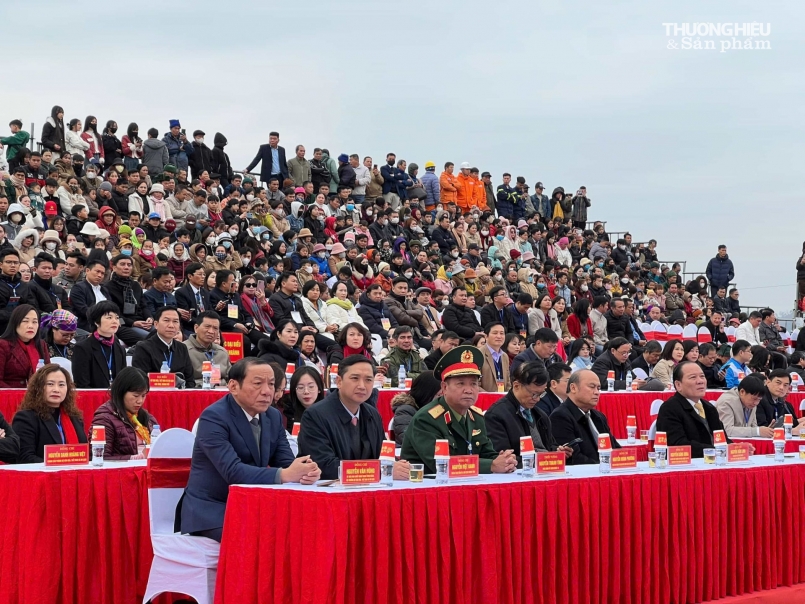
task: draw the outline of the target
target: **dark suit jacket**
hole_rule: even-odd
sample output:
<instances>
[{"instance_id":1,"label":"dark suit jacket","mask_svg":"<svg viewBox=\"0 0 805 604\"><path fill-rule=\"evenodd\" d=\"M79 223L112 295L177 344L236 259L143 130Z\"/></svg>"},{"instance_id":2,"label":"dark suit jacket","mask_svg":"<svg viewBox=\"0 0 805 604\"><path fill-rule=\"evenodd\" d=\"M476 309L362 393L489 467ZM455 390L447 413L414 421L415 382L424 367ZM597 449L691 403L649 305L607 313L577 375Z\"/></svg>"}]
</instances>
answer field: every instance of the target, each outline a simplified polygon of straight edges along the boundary
<instances>
[{"instance_id":1,"label":"dark suit jacket","mask_svg":"<svg viewBox=\"0 0 805 604\"><path fill-rule=\"evenodd\" d=\"M260 415L261 433L259 452L251 427L243 410L229 394L204 410L200 417L193 450L189 480L182 499L180 525L182 533L210 530L223 527L225 510L230 484L276 484L278 480L278 469L288 467L294 459L284 431L280 412L272 407Z\"/></svg>"},{"instance_id":2,"label":"dark suit jacket","mask_svg":"<svg viewBox=\"0 0 805 604\"><path fill-rule=\"evenodd\" d=\"M322 479L337 479L340 461L353 459L352 450L352 442L349 433L351 417L341 402L337 390L333 390L322 400L308 408L302 416L300 432L298 439L299 456L309 455L320 466ZM358 459L377 459L385 436L382 420L378 411L369 404L363 404L360 409L358 427L360 432L361 450Z\"/></svg>"},{"instance_id":3,"label":"dark suit jacket","mask_svg":"<svg viewBox=\"0 0 805 604\"><path fill-rule=\"evenodd\" d=\"M577 438L581 438L583 442L573 445L574 454L567 460L570 465L599 464L598 443L591 430L588 422L584 414L571 399L567 398L550 416L551 426L554 438L558 446L567 443ZM613 449L622 447L613 435L606 418L601 412L593 409L591 413L593 423L600 434L609 433Z\"/></svg>"},{"instance_id":4,"label":"dark suit jacket","mask_svg":"<svg viewBox=\"0 0 805 604\"><path fill-rule=\"evenodd\" d=\"M5 430L5 437L0 440L0 461L7 464L13 464L18 462L20 451L20 441L19 437L15 432L12 427L0 413L0 429Z\"/></svg>"},{"instance_id":5,"label":"dark suit jacket","mask_svg":"<svg viewBox=\"0 0 805 604\"><path fill-rule=\"evenodd\" d=\"M506 309L498 310L493 303L489 303L482 308L480 312L481 320L481 325L484 329L488 325L495 322L499 322L503 324L506 333L516 333L520 331L515 324L513 314ZM501 313L503 317L501 320Z\"/></svg>"},{"instance_id":6,"label":"dark suit jacket","mask_svg":"<svg viewBox=\"0 0 805 604\"><path fill-rule=\"evenodd\" d=\"M756 409L756 417L758 426L769 426L773 420L779 420L779 426L782 426L782 419L785 414L791 414L794 421L794 426L797 426L797 415L792 405L787 401L782 405L776 405L769 391L767 390Z\"/></svg>"},{"instance_id":7,"label":"dark suit jacket","mask_svg":"<svg viewBox=\"0 0 805 604\"><path fill-rule=\"evenodd\" d=\"M72 359L74 381L77 388L108 388L110 384L108 362L109 350L103 350L103 345L92 335L91 335L75 346ZM112 347L112 373L113 379L127 364L125 352L122 346L116 342Z\"/></svg>"},{"instance_id":8,"label":"dark suit jacket","mask_svg":"<svg viewBox=\"0 0 805 604\"><path fill-rule=\"evenodd\" d=\"M190 284L186 284L174 292L174 294L178 308L190 311L191 317L190 321L181 320L182 329L187 332L194 333L193 322L200 312L195 295ZM209 293L206 289L202 288L199 292L202 299L202 303L205 311L214 310L210 305Z\"/></svg>"},{"instance_id":9,"label":"dark suit jacket","mask_svg":"<svg viewBox=\"0 0 805 604\"><path fill-rule=\"evenodd\" d=\"M705 411L706 418L702 419L687 399L681 395L677 393L662 404L656 422L657 431L666 432L668 445L675 446L690 445L692 457L697 458L703 457L703 449L713 447L713 430L725 430L717 410L713 404L705 400L701 401ZM731 442L728 436L726 442Z\"/></svg>"},{"instance_id":10,"label":"dark suit jacket","mask_svg":"<svg viewBox=\"0 0 805 604\"><path fill-rule=\"evenodd\" d=\"M121 281L113 279L107 283L106 287L109 293L108 299L116 304L120 311L121 326L132 327L133 323L139 321L144 321L151 317L144 302L142 288L136 280L132 279L128 281ZM124 315L124 298L126 289L130 289L136 302L133 314Z\"/></svg>"},{"instance_id":11,"label":"dark suit jacket","mask_svg":"<svg viewBox=\"0 0 805 604\"><path fill-rule=\"evenodd\" d=\"M518 467L522 467L522 460L520 454L520 438L524 436L531 436L529 423L521 413L519 403L510 390L505 396L491 405L484 415L484 420L489 438L496 451L512 449L518 458ZM535 406L531 412L538 432L544 447L549 451L555 451L557 446L551 430L551 423L549 418L542 410Z\"/></svg>"},{"instance_id":12,"label":"dark suit jacket","mask_svg":"<svg viewBox=\"0 0 805 604\"><path fill-rule=\"evenodd\" d=\"M545 414L549 415L562 404L563 400L568 395L564 392L562 396L559 396L548 389L536 404L536 407L542 410Z\"/></svg>"},{"instance_id":13,"label":"dark suit jacket","mask_svg":"<svg viewBox=\"0 0 805 604\"><path fill-rule=\"evenodd\" d=\"M133 356L132 365L146 373L158 373L164 361L168 359L171 373L181 373L185 380L187 388L195 388L194 370L192 365L187 347L175 340L172 344L172 355L158 336L154 333L136 345Z\"/></svg>"},{"instance_id":14,"label":"dark suit jacket","mask_svg":"<svg viewBox=\"0 0 805 604\"><path fill-rule=\"evenodd\" d=\"M88 318L88 309L95 304L95 295L90 284L85 279L75 284L71 289L69 294L69 298L71 306L71 312L77 316L78 320L78 328L91 333L95 331L95 325L91 324ZM110 301L111 296L107 287L103 283L100 287L102 294Z\"/></svg>"},{"instance_id":15,"label":"dark suit jacket","mask_svg":"<svg viewBox=\"0 0 805 604\"><path fill-rule=\"evenodd\" d=\"M225 306L221 311L217 311L220 318L220 330L223 332L235 332L235 324L239 323L251 328L255 320L244 311L239 294L226 295L220 288L215 288L209 292L209 302L211 310L215 310L216 305L223 300ZM228 304L234 304L238 306L238 319L233 319L228 316Z\"/></svg>"},{"instance_id":16,"label":"dark suit jacket","mask_svg":"<svg viewBox=\"0 0 805 604\"><path fill-rule=\"evenodd\" d=\"M251 171L258 163L262 162L260 176L260 180L267 183L273 173L281 173L280 184L282 186L282 180L289 178L289 173L286 161L286 155L284 147L278 145L279 168L273 166L273 158L271 148L269 144L264 144L259 147L257 154L250 164L247 166L246 171Z\"/></svg>"},{"instance_id":17,"label":"dark suit jacket","mask_svg":"<svg viewBox=\"0 0 805 604\"><path fill-rule=\"evenodd\" d=\"M14 416L12 423L14 431L19 438L20 452L18 463L41 463L44 459L44 445L63 444L56 422L52 417L44 420L32 409L18 411ZM72 417L71 419L80 443L87 443L87 438L82 417Z\"/></svg>"},{"instance_id":18,"label":"dark suit jacket","mask_svg":"<svg viewBox=\"0 0 805 604\"><path fill-rule=\"evenodd\" d=\"M615 390L624 390L626 387L626 372L631 370L631 366L630 362L620 363L611 355L610 351L604 351L596 360L590 369L599 377L602 391L607 391L607 377L610 370L614 371L615 377L615 381L614 386Z\"/></svg>"}]
</instances>

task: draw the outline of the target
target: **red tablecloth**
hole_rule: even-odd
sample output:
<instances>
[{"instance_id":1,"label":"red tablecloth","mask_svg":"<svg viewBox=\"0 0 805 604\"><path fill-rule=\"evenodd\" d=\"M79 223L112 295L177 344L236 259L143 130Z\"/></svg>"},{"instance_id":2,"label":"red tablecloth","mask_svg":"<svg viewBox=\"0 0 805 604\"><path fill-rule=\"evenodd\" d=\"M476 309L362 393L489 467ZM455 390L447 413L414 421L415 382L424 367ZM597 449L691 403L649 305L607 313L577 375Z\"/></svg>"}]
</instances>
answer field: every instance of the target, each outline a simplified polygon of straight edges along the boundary
<instances>
[{"instance_id":1,"label":"red tablecloth","mask_svg":"<svg viewBox=\"0 0 805 604\"><path fill-rule=\"evenodd\" d=\"M218 573L216 603L270 602L331 604L515 602L578 604L613 602L644 603L697 602L805 581L805 538L800 531L786 529L790 520L805 515L805 464L782 464L778 466L717 471L682 471L541 482L537 480L423 489L388 489L351 493L302 492L288 489L231 488ZM266 510L296 510L293 522L277 522ZM757 538L757 518L764 518L764 539Z\"/></svg>"},{"instance_id":2,"label":"red tablecloth","mask_svg":"<svg viewBox=\"0 0 805 604\"><path fill-rule=\"evenodd\" d=\"M774 454L774 447L772 439L754 438L750 439L732 438L733 442L744 442L751 443L755 448L755 455L765 455ZM805 446L805 440L796 439L793 439L786 441L785 453L799 453L799 446Z\"/></svg>"},{"instance_id":3,"label":"red tablecloth","mask_svg":"<svg viewBox=\"0 0 805 604\"><path fill-rule=\"evenodd\" d=\"M220 389L210 391L194 390L152 391L146 396L145 407L159 422L162 431L174 427L178 427L190 430L204 409L227 394L228 390ZM83 413L85 426L89 428L96 409L109 399L106 390L78 390L77 405ZM0 390L0 412L10 423L26 391L21 389Z\"/></svg>"}]
</instances>

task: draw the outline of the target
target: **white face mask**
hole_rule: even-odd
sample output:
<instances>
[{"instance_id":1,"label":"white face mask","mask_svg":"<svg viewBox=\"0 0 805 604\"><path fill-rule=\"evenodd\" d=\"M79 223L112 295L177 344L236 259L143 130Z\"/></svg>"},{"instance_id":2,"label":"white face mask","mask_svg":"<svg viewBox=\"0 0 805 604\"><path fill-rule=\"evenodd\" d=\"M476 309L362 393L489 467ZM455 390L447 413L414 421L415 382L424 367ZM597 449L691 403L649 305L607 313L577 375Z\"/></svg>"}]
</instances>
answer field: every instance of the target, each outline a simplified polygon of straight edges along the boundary
<instances>
[{"instance_id":1,"label":"white face mask","mask_svg":"<svg viewBox=\"0 0 805 604\"><path fill-rule=\"evenodd\" d=\"M409 279L412 278L413 274L412 272L406 272L404 275L405 277Z\"/></svg>"},{"instance_id":2,"label":"white face mask","mask_svg":"<svg viewBox=\"0 0 805 604\"><path fill-rule=\"evenodd\" d=\"M202 137L197 137L196 139L195 137L195 142L199 144L201 144L204 142L204 138Z\"/></svg>"},{"instance_id":3,"label":"white face mask","mask_svg":"<svg viewBox=\"0 0 805 604\"><path fill-rule=\"evenodd\" d=\"M317 256L322 259L325 258L326 254L325 252L317 252Z\"/></svg>"},{"instance_id":4,"label":"white face mask","mask_svg":"<svg viewBox=\"0 0 805 604\"><path fill-rule=\"evenodd\" d=\"M459 254L457 251L455 252L451 252L451 256L454 258L457 258Z\"/></svg>"},{"instance_id":5,"label":"white face mask","mask_svg":"<svg viewBox=\"0 0 805 604\"><path fill-rule=\"evenodd\" d=\"M489 231L487 230L482 230L481 233L483 236L487 236L489 235Z\"/></svg>"},{"instance_id":6,"label":"white face mask","mask_svg":"<svg viewBox=\"0 0 805 604\"><path fill-rule=\"evenodd\" d=\"M96 175L96 173L94 172L87 172L86 176L87 176L88 179L95 179Z\"/></svg>"},{"instance_id":7,"label":"white face mask","mask_svg":"<svg viewBox=\"0 0 805 604\"><path fill-rule=\"evenodd\" d=\"M254 199L254 195L252 194L249 194L245 196L248 201L253 201Z\"/></svg>"},{"instance_id":8,"label":"white face mask","mask_svg":"<svg viewBox=\"0 0 805 604\"><path fill-rule=\"evenodd\" d=\"M373 212L371 211L373 210L367 210L366 213L367 216L371 216Z\"/></svg>"},{"instance_id":9,"label":"white face mask","mask_svg":"<svg viewBox=\"0 0 805 604\"><path fill-rule=\"evenodd\" d=\"M332 250L333 246L332 244L326 244L325 247L326 250L328 251Z\"/></svg>"},{"instance_id":10,"label":"white face mask","mask_svg":"<svg viewBox=\"0 0 805 604\"><path fill-rule=\"evenodd\" d=\"M249 262L250 262L250 258L241 258L243 266L248 266Z\"/></svg>"},{"instance_id":11,"label":"white face mask","mask_svg":"<svg viewBox=\"0 0 805 604\"><path fill-rule=\"evenodd\" d=\"M54 242L48 242L45 244L47 249L52 250L56 249L57 244Z\"/></svg>"},{"instance_id":12,"label":"white face mask","mask_svg":"<svg viewBox=\"0 0 805 604\"><path fill-rule=\"evenodd\" d=\"M236 229L231 229L230 228L229 233L232 237L237 237L237 236L239 233L240 232Z\"/></svg>"},{"instance_id":13,"label":"white face mask","mask_svg":"<svg viewBox=\"0 0 805 604\"><path fill-rule=\"evenodd\" d=\"M398 224L399 222L399 218L392 218L391 221L392 224Z\"/></svg>"},{"instance_id":14,"label":"white face mask","mask_svg":"<svg viewBox=\"0 0 805 604\"><path fill-rule=\"evenodd\" d=\"M210 237L206 240L206 244L211 245L215 243L215 237Z\"/></svg>"},{"instance_id":15,"label":"white face mask","mask_svg":"<svg viewBox=\"0 0 805 604\"><path fill-rule=\"evenodd\" d=\"M586 284L582 284L581 287L581 291L583 292L587 292L588 290L588 286Z\"/></svg>"},{"instance_id":16,"label":"white face mask","mask_svg":"<svg viewBox=\"0 0 805 604\"><path fill-rule=\"evenodd\" d=\"M305 269L304 269L307 274L312 274L313 270L311 266L306 266Z\"/></svg>"}]
</instances>

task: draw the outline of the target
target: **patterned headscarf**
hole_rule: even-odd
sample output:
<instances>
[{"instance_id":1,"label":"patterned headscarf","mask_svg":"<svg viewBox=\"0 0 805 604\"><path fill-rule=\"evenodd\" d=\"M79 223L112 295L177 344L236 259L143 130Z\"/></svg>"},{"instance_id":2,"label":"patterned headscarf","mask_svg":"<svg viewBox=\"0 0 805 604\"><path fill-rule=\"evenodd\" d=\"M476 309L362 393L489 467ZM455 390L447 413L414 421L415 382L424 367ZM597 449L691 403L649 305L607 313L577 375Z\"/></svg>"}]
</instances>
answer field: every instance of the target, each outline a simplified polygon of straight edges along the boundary
<instances>
[{"instance_id":1,"label":"patterned headscarf","mask_svg":"<svg viewBox=\"0 0 805 604\"><path fill-rule=\"evenodd\" d=\"M77 317L69 311L61 309L57 309L52 313L42 315L40 322L40 329L44 330L52 328L67 332L75 332L77 329Z\"/></svg>"}]
</instances>

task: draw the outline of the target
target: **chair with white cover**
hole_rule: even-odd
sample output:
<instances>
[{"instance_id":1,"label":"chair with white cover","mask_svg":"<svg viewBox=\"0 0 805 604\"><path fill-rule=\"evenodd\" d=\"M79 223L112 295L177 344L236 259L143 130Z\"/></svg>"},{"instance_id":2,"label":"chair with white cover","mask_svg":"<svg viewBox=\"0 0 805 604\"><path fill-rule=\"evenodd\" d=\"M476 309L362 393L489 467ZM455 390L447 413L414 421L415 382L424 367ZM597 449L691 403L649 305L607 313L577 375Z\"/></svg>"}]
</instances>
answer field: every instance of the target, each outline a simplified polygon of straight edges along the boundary
<instances>
[{"instance_id":1,"label":"chair with white cover","mask_svg":"<svg viewBox=\"0 0 805 604\"><path fill-rule=\"evenodd\" d=\"M394 419L392 416L392 418L389 422L387 428L387 438L390 440L395 440L394 423Z\"/></svg>"},{"instance_id":2,"label":"chair with white cover","mask_svg":"<svg viewBox=\"0 0 805 604\"><path fill-rule=\"evenodd\" d=\"M657 320L651 322L651 328L655 336L655 339L660 342L661 346L664 348L665 343L668 339L667 329L665 325L659 321Z\"/></svg>"},{"instance_id":3,"label":"chair with white cover","mask_svg":"<svg viewBox=\"0 0 805 604\"><path fill-rule=\"evenodd\" d=\"M731 326L726 327L724 331L727 336L728 342L733 344L736 340L736 331L737 331L736 327L731 325Z\"/></svg>"},{"instance_id":4,"label":"chair with white cover","mask_svg":"<svg viewBox=\"0 0 805 604\"><path fill-rule=\"evenodd\" d=\"M172 592L190 596L200 604L213 604L220 544L208 538L181 534L174 532L175 511L188 480L193 446L195 438L191 432L178 428L171 428L162 433L152 446L148 459L150 531L154 556L143 601L147 602L160 594Z\"/></svg>"},{"instance_id":5,"label":"chair with white cover","mask_svg":"<svg viewBox=\"0 0 805 604\"><path fill-rule=\"evenodd\" d=\"M656 418L652 423L649 430L648 439L648 452L654 452L654 442L656 438Z\"/></svg>"},{"instance_id":6,"label":"chair with white cover","mask_svg":"<svg viewBox=\"0 0 805 604\"><path fill-rule=\"evenodd\" d=\"M678 325L670 325L667 330L667 340L677 339L681 341L683 340L683 330L682 326Z\"/></svg>"},{"instance_id":7,"label":"chair with white cover","mask_svg":"<svg viewBox=\"0 0 805 604\"><path fill-rule=\"evenodd\" d=\"M192 430L192 434L195 436L197 433L198 426L199 424L200 418L201 417L197 418L193 425Z\"/></svg>"},{"instance_id":8,"label":"chair with white cover","mask_svg":"<svg viewBox=\"0 0 805 604\"><path fill-rule=\"evenodd\" d=\"M805 397L801 402L799 407L800 411L801 411L805 412Z\"/></svg>"},{"instance_id":9,"label":"chair with white cover","mask_svg":"<svg viewBox=\"0 0 805 604\"><path fill-rule=\"evenodd\" d=\"M696 324L689 324L684 327L683 332L683 340L688 341L692 341L697 342L697 336L698 330Z\"/></svg>"},{"instance_id":10,"label":"chair with white cover","mask_svg":"<svg viewBox=\"0 0 805 604\"><path fill-rule=\"evenodd\" d=\"M377 334L371 334L372 348L372 352L375 358L379 358L381 352L383 347L381 337Z\"/></svg>"},{"instance_id":11,"label":"chair with white cover","mask_svg":"<svg viewBox=\"0 0 805 604\"><path fill-rule=\"evenodd\" d=\"M699 344L708 343L712 343L712 335L709 329L703 326L698 328L697 337L697 341Z\"/></svg>"},{"instance_id":12,"label":"chair with white cover","mask_svg":"<svg viewBox=\"0 0 805 604\"><path fill-rule=\"evenodd\" d=\"M63 357L51 357L51 363L57 364L69 373L71 377L73 376L72 371L72 363L70 360Z\"/></svg>"},{"instance_id":13,"label":"chair with white cover","mask_svg":"<svg viewBox=\"0 0 805 604\"><path fill-rule=\"evenodd\" d=\"M653 327L650 323L640 323L640 329L643 333L647 341L654 340L656 339L656 335L655 335Z\"/></svg>"},{"instance_id":14,"label":"chair with white cover","mask_svg":"<svg viewBox=\"0 0 805 604\"><path fill-rule=\"evenodd\" d=\"M663 399L656 399L651 403L650 410L650 420L655 421L659 411L659 409L663 402Z\"/></svg>"}]
</instances>

